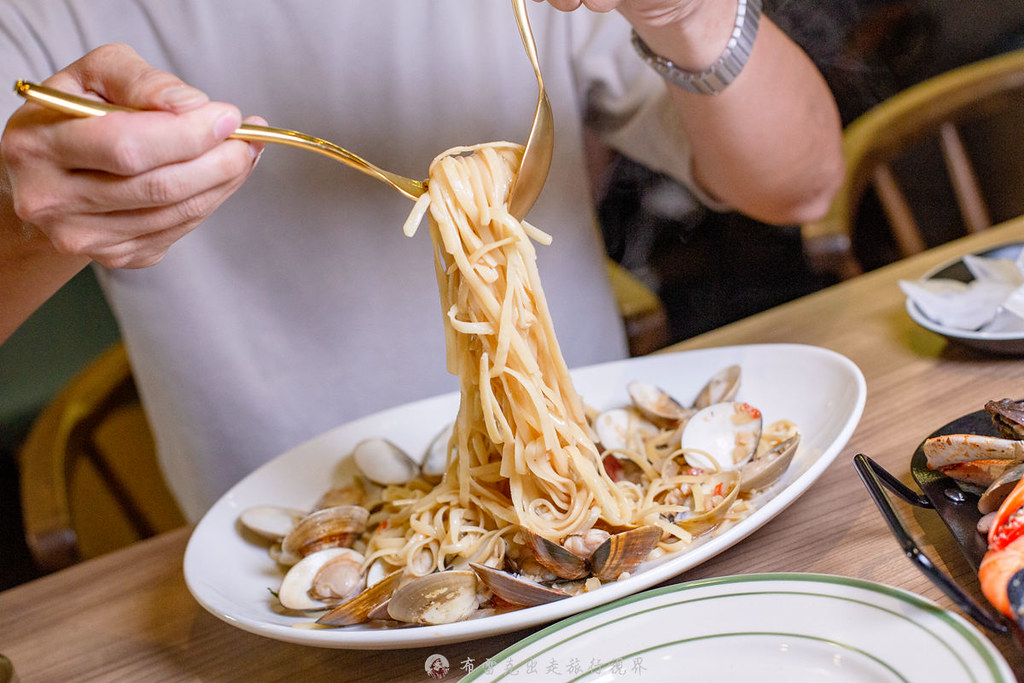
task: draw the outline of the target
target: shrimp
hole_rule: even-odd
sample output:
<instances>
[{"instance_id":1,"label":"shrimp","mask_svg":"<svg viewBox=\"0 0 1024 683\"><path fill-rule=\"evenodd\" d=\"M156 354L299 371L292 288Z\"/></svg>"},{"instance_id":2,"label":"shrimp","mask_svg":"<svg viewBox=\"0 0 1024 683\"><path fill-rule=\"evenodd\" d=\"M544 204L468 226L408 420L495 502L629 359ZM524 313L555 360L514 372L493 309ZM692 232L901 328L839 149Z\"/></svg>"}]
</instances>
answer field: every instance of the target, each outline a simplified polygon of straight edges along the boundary
<instances>
[{"instance_id":1,"label":"shrimp","mask_svg":"<svg viewBox=\"0 0 1024 683\"><path fill-rule=\"evenodd\" d=\"M1014 613L1007 593L1009 584L1014 575L1024 568L1024 479L1022 479L1001 504L988 534L988 549L979 567L979 581L984 595L1001 613L1019 620L1022 615Z\"/></svg>"}]
</instances>

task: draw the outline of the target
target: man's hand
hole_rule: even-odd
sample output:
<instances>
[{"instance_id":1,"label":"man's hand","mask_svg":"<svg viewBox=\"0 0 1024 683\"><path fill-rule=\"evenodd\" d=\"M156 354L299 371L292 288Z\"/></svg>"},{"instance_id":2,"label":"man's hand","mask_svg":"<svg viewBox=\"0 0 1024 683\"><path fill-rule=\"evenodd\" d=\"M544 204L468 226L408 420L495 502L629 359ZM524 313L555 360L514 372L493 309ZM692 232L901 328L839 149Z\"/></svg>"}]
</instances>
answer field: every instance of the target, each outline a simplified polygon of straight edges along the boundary
<instances>
[{"instance_id":1,"label":"man's hand","mask_svg":"<svg viewBox=\"0 0 1024 683\"><path fill-rule=\"evenodd\" d=\"M145 111L78 119L27 102L10 118L0 143L0 158L9 182L9 197L0 198L28 228L42 231L58 253L87 257L109 268L140 268L158 263L173 243L196 227L247 179L263 146L226 138L242 123L239 111L233 105L211 102L204 93L147 64L134 50L121 44L100 47L45 81L46 85L87 97L98 97L116 104Z\"/></svg>"}]
</instances>

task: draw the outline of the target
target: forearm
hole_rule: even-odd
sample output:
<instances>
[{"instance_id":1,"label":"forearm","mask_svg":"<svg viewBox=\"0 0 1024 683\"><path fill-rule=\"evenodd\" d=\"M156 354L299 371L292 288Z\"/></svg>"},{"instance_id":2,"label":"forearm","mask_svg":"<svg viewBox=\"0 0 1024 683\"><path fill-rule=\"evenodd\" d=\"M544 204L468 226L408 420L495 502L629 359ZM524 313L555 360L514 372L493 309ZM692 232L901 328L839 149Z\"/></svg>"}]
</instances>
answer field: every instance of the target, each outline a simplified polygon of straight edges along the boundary
<instances>
[{"instance_id":1,"label":"forearm","mask_svg":"<svg viewBox=\"0 0 1024 683\"><path fill-rule=\"evenodd\" d=\"M58 253L45 235L33 227L25 225L14 213L8 184L0 164L0 343L4 342L18 327L27 318L67 281L89 263L89 258Z\"/></svg>"},{"instance_id":2,"label":"forearm","mask_svg":"<svg viewBox=\"0 0 1024 683\"><path fill-rule=\"evenodd\" d=\"M745 214L770 223L800 223L824 214L842 177L841 125L835 102L823 78L805 53L764 16L749 60L737 79L717 95L694 94L667 84L693 152L693 177L705 191ZM717 59L724 48L736 17L735 0L714 0L694 5L692 15L660 26L629 17L651 49L690 71L701 71ZM708 35L721 36L721 40L707 40Z\"/></svg>"}]
</instances>

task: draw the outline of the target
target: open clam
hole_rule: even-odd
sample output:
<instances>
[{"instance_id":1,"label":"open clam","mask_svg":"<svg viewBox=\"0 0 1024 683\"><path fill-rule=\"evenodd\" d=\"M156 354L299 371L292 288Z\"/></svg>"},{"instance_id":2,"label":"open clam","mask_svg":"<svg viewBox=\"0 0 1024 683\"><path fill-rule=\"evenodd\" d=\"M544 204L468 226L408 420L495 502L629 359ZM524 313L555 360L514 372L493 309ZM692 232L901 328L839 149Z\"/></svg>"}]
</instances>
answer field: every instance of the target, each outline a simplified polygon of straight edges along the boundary
<instances>
[{"instance_id":1,"label":"open clam","mask_svg":"<svg viewBox=\"0 0 1024 683\"><path fill-rule=\"evenodd\" d=\"M625 450L630 449L641 450L643 445L639 442L644 438L654 436L659 432L659 428L648 420L635 408L615 408L603 412L594 419L593 426L597 438L604 450Z\"/></svg>"},{"instance_id":2,"label":"open clam","mask_svg":"<svg viewBox=\"0 0 1024 683\"><path fill-rule=\"evenodd\" d=\"M633 572L648 556L660 540L662 533L660 527L649 525L631 529L612 535L596 549L590 559L592 574L603 581L615 580L623 574Z\"/></svg>"},{"instance_id":3,"label":"open clam","mask_svg":"<svg viewBox=\"0 0 1024 683\"><path fill-rule=\"evenodd\" d=\"M362 623L373 619L388 618L386 607L393 593L400 583L403 574L402 570L396 570L377 581L372 583L365 589L330 610L317 619L317 623L324 625L344 626Z\"/></svg>"},{"instance_id":4,"label":"open clam","mask_svg":"<svg viewBox=\"0 0 1024 683\"><path fill-rule=\"evenodd\" d=\"M421 477L430 482L440 482L447 468L450 442L454 429L454 422L440 432L430 443L420 466Z\"/></svg>"},{"instance_id":5,"label":"open clam","mask_svg":"<svg viewBox=\"0 0 1024 683\"><path fill-rule=\"evenodd\" d=\"M660 423L677 423L687 419L694 414L695 410L682 404L661 388L651 383L638 380L633 380L626 387L633 405L648 419Z\"/></svg>"},{"instance_id":6,"label":"open clam","mask_svg":"<svg viewBox=\"0 0 1024 683\"><path fill-rule=\"evenodd\" d=\"M362 590L363 586L362 566L364 559L363 555L349 548L329 548L309 554L289 569L282 581L278 594L279 601L285 608L295 610L320 610L343 601Z\"/></svg>"},{"instance_id":7,"label":"open clam","mask_svg":"<svg viewBox=\"0 0 1024 683\"><path fill-rule=\"evenodd\" d=\"M372 436L357 443L352 452L353 459L360 472L371 482L382 485L403 484L413 480L419 473L419 465L403 450L388 440Z\"/></svg>"},{"instance_id":8,"label":"open clam","mask_svg":"<svg viewBox=\"0 0 1024 683\"><path fill-rule=\"evenodd\" d=\"M281 550L284 556L291 556L300 558L322 549L336 547L350 546L364 529L369 516L369 511L360 506L342 505L319 510L304 517L281 541Z\"/></svg>"},{"instance_id":9,"label":"open clam","mask_svg":"<svg viewBox=\"0 0 1024 683\"><path fill-rule=\"evenodd\" d=\"M279 541L285 537L307 513L301 510L273 505L261 505L248 508L241 513L239 520L243 527L264 538L273 541Z\"/></svg>"},{"instance_id":10,"label":"open clam","mask_svg":"<svg viewBox=\"0 0 1024 683\"><path fill-rule=\"evenodd\" d=\"M743 493L765 488L776 482L788 468L799 447L800 438L798 434L782 441L763 453L757 454L748 462L740 468L740 489Z\"/></svg>"},{"instance_id":11,"label":"open clam","mask_svg":"<svg viewBox=\"0 0 1024 683\"><path fill-rule=\"evenodd\" d=\"M726 515L738 496L740 479L740 473L734 470L717 473L711 476L705 485L712 493L702 496L702 505L688 514L676 515L674 522L678 525L694 535L700 535L718 525Z\"/></svg>"},{"instance_id":12,"label":"open clam","mask_svg":"<svg viewBox=\"0 0 1024 683\"><path fill-rule=\"evenodd\" d=\"M711 405L701 410L688 421L681 435L681 447L686 450L685 458L690 465L707 471L735 469L748 461L753 455L760 440L763 419L759 410L744 402L726 402Z\"/></svg>"},{"instance_id":13,"label":"open clam","mask_svg":"<svg viewBox=\"0 0 1024 683\"><path fill-rule=\"evenodd\" d=\"M389 616L398 621L426 625L433 625L456 622L465 619L478 607L477 586L477 574L469 570L449 570L431 574L413 579L401 585L392 595L387 608Z\"/></svg>"},{"instance_id":14,"label":"open clam","mask_svg":"<svg viewBox=\"0 0 1024 683\"><path fill-rule=\"evenodd\" d=\"M705 408L713 404L732 401L736 396L740 387L741 371L740 366L732 365L721 370L713 376L698 394L694 402L693 407L698 410Z\"/></svg>"},{"instance_id":15,"label":"open clam","mask_svg":"<svg viewBox=\"0 0 1024 683\"><path fill-rule=\"evenodd\" d=\"M476 573L481 582L498 598L511 605L519 607L526 607L544 604L569 597L568 593L540 584L521 575L517 575L481 564L471 563L471 567Z\"/></svg>"}]
</instances>

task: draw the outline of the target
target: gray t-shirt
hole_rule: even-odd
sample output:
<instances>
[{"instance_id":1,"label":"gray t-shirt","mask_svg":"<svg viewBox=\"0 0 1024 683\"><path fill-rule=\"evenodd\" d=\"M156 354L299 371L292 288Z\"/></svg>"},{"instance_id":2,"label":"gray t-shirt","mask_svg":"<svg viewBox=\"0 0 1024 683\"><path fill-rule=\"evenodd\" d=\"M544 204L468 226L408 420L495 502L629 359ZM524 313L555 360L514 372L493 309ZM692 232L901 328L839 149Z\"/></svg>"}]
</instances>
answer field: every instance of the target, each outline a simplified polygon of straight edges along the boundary
<instances>
[{"instance_id":1,"label":"gray t-shirt","mask_svg":"<svg viewBox=\"0 0 1024 683\"><path fill-rule=\"evenodd\" d=\"M228 488L256 467L298 443L356 417L458 387L445 369L441 315L427 230L406 239L400 229L412 203L381 183L316 154L270 145L250 180L202 226L173 246L160 265L133 271L97 270L122 330L168 482L189 518L196 519ZM499 140L525 141L536 101L536 85L507 1L481 0L0 0L0 84L43 79L96 46L117 41L132 45L149 62L273 125L326 137L396 173L423 178L431 158L451 146ZM672 127L662 83L632 54L627 25L617 14L567 13L531 3L530 13L556 120L556 153L547 187L528 220L554 236L553 245L539 248L539 267L563 352L571 368L625 356L623 332L607 280L584 164L581 122L586 115L610 143L646 164L689 182L689 151ZM12 95L0 99L0 115L4 121L21 101Z\"/></svg>"}]
</instances>

